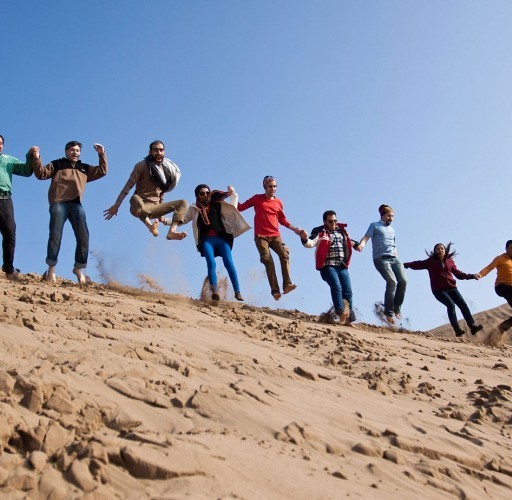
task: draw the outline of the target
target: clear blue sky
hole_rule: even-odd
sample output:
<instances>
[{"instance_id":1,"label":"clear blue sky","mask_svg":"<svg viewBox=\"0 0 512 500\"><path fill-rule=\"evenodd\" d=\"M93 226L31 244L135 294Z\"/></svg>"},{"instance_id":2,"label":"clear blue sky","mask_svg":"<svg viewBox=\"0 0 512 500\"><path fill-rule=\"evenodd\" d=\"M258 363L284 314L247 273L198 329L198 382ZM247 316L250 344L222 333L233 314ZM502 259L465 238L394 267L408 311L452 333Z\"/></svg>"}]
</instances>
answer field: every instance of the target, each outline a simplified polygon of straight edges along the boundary
<instances>
[{"instance_id":1,"label":"clear blue sky","mask_svg":"<svg viewBox=\"0 0 512 500\"><path fill-rule=\"evenodd\" d=\"M106 223L101 215L115 200L135 164L147 154L149 142L160 137L167 145L167 153L182 169L182 180L169 199L185 198L192 202L194 186L204 182L217 189L234 184L242 201L261 191L262 176L274 174L288 220L309 230L320 223L323 210L334 209L356 240L362 237L371 221L378 220L377 206L385 202L394 208L399 255L403 261L421 259L436 242L455 241L458 267L465 272L476 272L502 251L506 240L512 238L509 215L512 102L512 30L512 1L317 0L241 0L65 1L7 0L2 3L2 99L0 133L5 136L5 152L21 158L32 144L40 147L44 163L61 157L67 140L83 141L82 161L96 164L95 141L107 147L109 176L87 186L83 202L87 212L92 248L121 282L136 285L139 272L153 277L168 291L197 297L206 271L205 261L196 252L192 236L179 243L153 238L140 222L130 215L126 198L118 217ZM282 234L291 251L292 277L299 289L277 303L272 300L250 232L235 241L234 254L244 296L251 304L321 313L331 304L329 289L314 268L314 251L303 249L297 236L283 227ZM44 272L49 219L47 196L49 182L15 177L13 186L18 235L15 265L25 272ZM428 329L447 322L445 308L432 297L426 271L410 271L404 313L413 328ZM372 303L383 298L385 283L374 268L369 247L354 256L350 270L356 306L362 319L373 322ZM459 281L459 288L475 313L504 303L493 292L494 273L481 281ZM70 225L66 225L57 274L71 279L75 244ZM99 279L93 257L87 270L93 279ZM252 224L252 211L243 213Z\"/></svg>"}]
</instances>

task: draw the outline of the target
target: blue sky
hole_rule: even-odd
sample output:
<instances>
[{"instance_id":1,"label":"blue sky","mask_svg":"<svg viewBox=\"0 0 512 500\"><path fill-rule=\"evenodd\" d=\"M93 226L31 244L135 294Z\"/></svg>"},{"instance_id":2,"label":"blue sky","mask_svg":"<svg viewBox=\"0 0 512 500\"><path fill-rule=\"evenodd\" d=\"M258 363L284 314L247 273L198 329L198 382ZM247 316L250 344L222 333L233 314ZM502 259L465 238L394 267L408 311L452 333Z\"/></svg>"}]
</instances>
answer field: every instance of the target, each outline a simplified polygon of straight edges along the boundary
<instances>
[{"instance_id":1,"label":"blue sky","mask_svg":"<svg viewBox=\"0 0 512 500\"><path fill-rule=\"evenodd\" d=\"M459 269L475 273L503 251L505 240L512 238L509 212L512 103L511 33L512 3L508 1L265 0L49 1L6 0L2 5L2 108L0 132L5 138L5 152L21 158L32 144L40 147L44 163L61 157L68 139L83 142L82 160L96 165L95 141L106 146L110 171L106 178L88 185L84 196L93 250L121 283L137 284L139 273L153 277L166 291L198 297L207 264L195 250L192 234L182 243L156 239L129 212L126 198L116 219L103 221L102 211L112 205L135 164L147 154L149 141L159 138L165 142L168 154L182 169L182 180L168 198L193 200L193 187L204 182L217 189L234 184L242 201L261 191L262 176L275 175L289 221L308 230L320 224L323 210L335 209L352 237L361 239L371 221L378 220L377 207L384 202L394 207L399 256L403 261L420 259L438 242L455 241ZM249 303L269 307L295 308L316 314L330 307L330 291L314 268L313 250L305 250L293 233L283 227L282 234L291 251L292 278L299 287L276 304L272 299L251 233L236 239L233 253L243 293ZM15 264L23 272L44 272L49 220L47 194L49 182L14 177L14 198L18 235ZM426 271L408 271L409 284L403 311L412 328L428 329L447 322L445 308L432 297ZM384 296L384 282L373 266L370 247L354 256L350 269L355 305L362 320L373 322L372 304ZM494 273L481 281L459 281L459 288L474 313L504 303L493 292ZM57 274L71 279L75 244L71 227L66 225ZM94 256L87 270L93 279L99 279ZM243 213L252 224L252 211Z\"/></svg>"}]
</instances>

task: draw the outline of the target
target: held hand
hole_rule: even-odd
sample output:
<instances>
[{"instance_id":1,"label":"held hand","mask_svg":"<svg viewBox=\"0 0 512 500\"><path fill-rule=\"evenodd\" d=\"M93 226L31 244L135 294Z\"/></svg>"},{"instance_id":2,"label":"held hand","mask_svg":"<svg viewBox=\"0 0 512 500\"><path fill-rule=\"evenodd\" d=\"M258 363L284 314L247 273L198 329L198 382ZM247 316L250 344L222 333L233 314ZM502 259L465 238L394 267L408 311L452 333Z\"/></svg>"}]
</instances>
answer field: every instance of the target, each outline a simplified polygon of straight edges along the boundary
<instances>
[{"instance_id":1,"label":"held hand","mask_svg":"<svg viewBox=\"0 0 512 500\"><path fill-rule=\"evenodd\" d=\"M113 218L113 217L117 215L119 206L114 205L108 209L104 210L103 214L105 219L105 220L109 220Z\"/></svg>"},{"instance_id":2,"label":"held hand","mask_svg":"<svg viewBox=\"0 0 512 500\"><path fill-rule=\"evenodd\" d=\"M164 224L165 224L167 220L164 216L160 216L158 219L158 221Z\"/></svg>"},{"instance_id":3,"label":"held hand","mask_svg":"<svg viewBox=\"0 0 512 500\"><path fill-rule=\"evenodd\" d=\"M306 231L303 229L297 234L300 236L301 240L305 240L308 239L308 235Z\"/></svg>"},{"instance_id":4,"label":"held hand","mask_svg":"<svg viewBox=\"0 0 512 500\"><path fill-rule=\"evenodd\" d=\"M235 192L235 188L232 185L228 185L227 190L227 191L230 196Z\"/></svg>"},{"instance_id":5,"label":"held hand","mask_svg":"<svg viewBox=\"0 0 512 500\"><path fill-rule=\"evenodd\" d=\"M479 274L475 274L474 277L477 281L478 280L482 278L483 277Z\"/></svg>"},{"instance_id":6,"label":"held hand","mask_svg":"<svg viewBox=\"0 0 512 500\"><path fill-rule=\"evenodd\" d=\"M105 153L105 149L103 145L96 143L94 144L94 148L98 154L102 154Z\"/></svg>"},{"instance_id":7,"label":"held hand","mask_svg":"<svg viewBox=\"0 0 512 500\"><path fill-rule=\"evenodd\" d=\"M36 146L30 147L29 154L31 154L32 158L37 159L41 158L40 157L40 148Z\"/></svg>"},{"instance_id":8,"label":"held hand","mask_svg":"<svg viewBox=\"0 0 512 500\"><path fill-rule=\"evenodd\" d=\"M359 245L355 247L355 250L359 252L361 252L363 248L360 243Z\"/></svg>"}]
</instances>

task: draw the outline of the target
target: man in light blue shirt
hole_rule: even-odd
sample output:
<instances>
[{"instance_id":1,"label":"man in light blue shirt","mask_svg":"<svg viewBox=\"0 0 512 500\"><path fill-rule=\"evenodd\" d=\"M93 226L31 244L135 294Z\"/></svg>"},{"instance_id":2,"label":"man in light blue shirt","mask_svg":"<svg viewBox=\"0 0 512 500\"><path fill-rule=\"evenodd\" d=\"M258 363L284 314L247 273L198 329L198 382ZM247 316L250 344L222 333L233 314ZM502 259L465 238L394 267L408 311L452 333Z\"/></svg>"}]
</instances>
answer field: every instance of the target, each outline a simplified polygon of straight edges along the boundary
<instances>
[{"instance_id":1,"label":"man in light blue shirt","mask_svg":"<svg viewBox=\"0 0 512 500\"><path fill-rule=\"evenodd\" d=\"M14 267L14 256L16 237L16 229L12 199L12 174L26 177L30 177L33 173L32 168L28 160L31 155L32 148L27 155L27 162L25 163L9 155L3 154L4 141L4 137L0 134L0 230L2 237L3 263L2 269L8 278L13 279L17 278L18 274Z\"/></svg>"},{"instance_id":2,"label":"man in light blue shirt","mask_svg":"<svg viewBox=\"0 0 512 500\"><path fill-rule=\"evenodd\" d=\"M404 267L397 255L395 240L395 230L390 226L394 216L392 208L384 204L379 207L379 212L382 218L377 222L371 223L365 235L361 240L360 244L356 248L357 251L361 251L369 239L372 239L373 260L375 266L378 271L386 281L386 287L384 303L384 313L386 321L390 324L395 324L394 315L397 319L401 319L401 308L405 295L407 280Z\"/></svg>"}]
</instances>

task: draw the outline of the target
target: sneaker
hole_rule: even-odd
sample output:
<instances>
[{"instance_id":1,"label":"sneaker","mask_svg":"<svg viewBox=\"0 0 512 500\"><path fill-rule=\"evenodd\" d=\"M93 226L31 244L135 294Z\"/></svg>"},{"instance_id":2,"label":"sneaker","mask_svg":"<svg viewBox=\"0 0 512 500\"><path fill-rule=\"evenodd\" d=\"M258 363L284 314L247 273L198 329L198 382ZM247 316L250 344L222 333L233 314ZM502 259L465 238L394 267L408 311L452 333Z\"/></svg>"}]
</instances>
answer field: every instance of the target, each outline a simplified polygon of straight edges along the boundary
<instances>
[{"instance_id":1,"label":"sneaker","mask_svg":"<svg viewBox=\"0 0 512 500\"><path fill-rule=\"evenodd\" d=\"M463 329L459 328L454 330L455 332L456 337L461 337L465 335L465 331Z\"/></svg>"},{"instance_id":2,"label":"sneaker","mask_svg":"<svg viewBox=\"0 0 512 500\"><path fill-rule=\"evenodd\" d=\"M212 301L216 302L220 301L220 297L218 293L217 292L213 292L215 293L212 293Z\"/></svg>"},{"instance_id":3,"label":"sneaker","mask_svg":"<svg viewBox=\"0 0 512 500\"><path fill-rule=\"evenodd\" d=\"M483 329L483 326L481 325L474 325L470 327L470 330L472 335L476 335L477 333Z\"/></svg>"},{"instance_id":4,"label":"sneaker","mask_svg":"<svg viewBox=\"0 0 512 500\"><path fill-rule=\"evenodd\" d=\"M285 294L287 294L291 292L297 288L297 285L293 284L289 284L284 287L283 292Z\"/></svg>"},{"instance_id":5,"label":"sneaker","mask_svg":"<svg viewBox=\"0 0 512 500\"><path fill-rule=\"evenodd\" d=\"M235 299L239 301L244 301L244 300L240 292L235 292Z\"/></svg>"}]
</instances>

